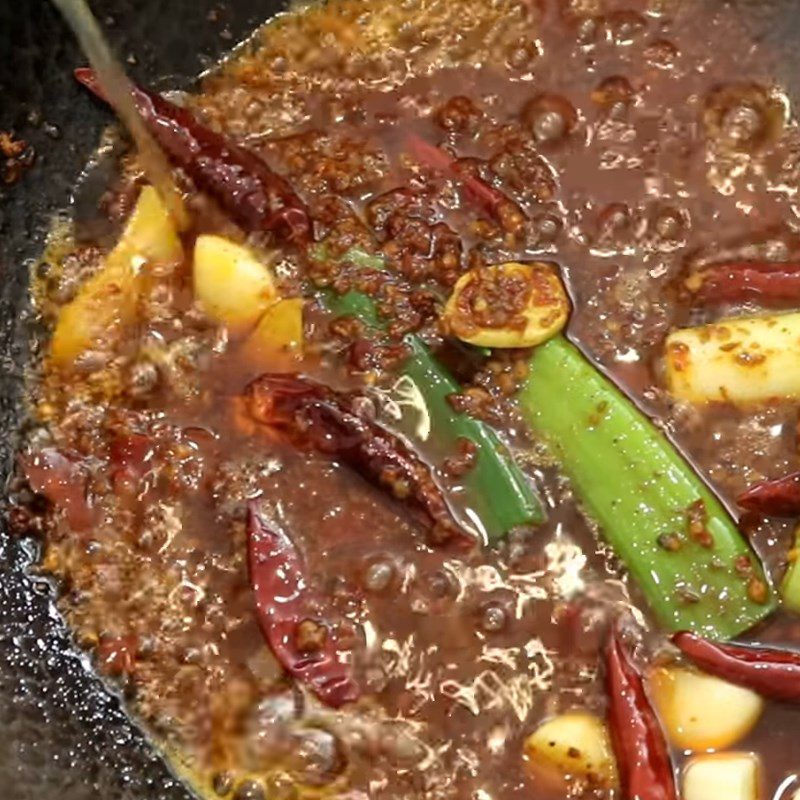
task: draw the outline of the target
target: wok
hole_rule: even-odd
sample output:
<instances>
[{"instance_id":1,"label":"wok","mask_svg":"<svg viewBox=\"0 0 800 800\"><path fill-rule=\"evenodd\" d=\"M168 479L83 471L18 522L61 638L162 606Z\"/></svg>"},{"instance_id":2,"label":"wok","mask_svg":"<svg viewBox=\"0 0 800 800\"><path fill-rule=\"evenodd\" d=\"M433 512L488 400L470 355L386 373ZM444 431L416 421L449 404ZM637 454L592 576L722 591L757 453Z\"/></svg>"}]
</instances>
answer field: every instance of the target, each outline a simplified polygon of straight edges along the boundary
<instances>
[{"instance_id":1,"label":"wok","mask_svg":"<svg viewBox=\"0 0 800 800\"><path fill-rule=\"evenodd\" d=\"M55 588L28 572L38 555L36 542L11 539L0 529L0 800L81 800L101 797L105 800L178 800L191 796L123 711L122 700L92 674L88 661L77 650L54 605ZM28 302L28 269L40 250L53 213L70 205L74 185L110 116L76 87L70 74L83 60L73 38L46 0L0 0L0 130L13 130L34 145L37 162L16 186L0 186L0 479L7 480L24 414L24 374L38 347ZM211 65L262 21L281 10L283 0L189 0L94 0L93 6L135 80L157 87L191 87L193 77ZM797 0L739 0L734 3L754 35L766 40L776 58L776 71L795 95L799 85L793 48L800 43L800 6Z\"/></svg>"}]
</instances>

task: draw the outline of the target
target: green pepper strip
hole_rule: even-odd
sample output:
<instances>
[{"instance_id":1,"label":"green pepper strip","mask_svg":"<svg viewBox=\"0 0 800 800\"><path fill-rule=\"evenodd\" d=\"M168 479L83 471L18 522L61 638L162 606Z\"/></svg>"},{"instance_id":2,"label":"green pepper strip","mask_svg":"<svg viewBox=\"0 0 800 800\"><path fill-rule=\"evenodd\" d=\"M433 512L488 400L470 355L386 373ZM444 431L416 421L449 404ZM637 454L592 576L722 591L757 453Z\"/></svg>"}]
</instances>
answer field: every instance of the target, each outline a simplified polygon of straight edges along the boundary
<instances>
[{"instance_id":1,"label":"green pepper strip","mask_svg":"<svg viewBox=\"0 0 800 800\"><path fill-rule=\"evenodd\" d=\"M795 533L793 556L782 582L780 590L783 606L788 610L796 614L800 614L800 560L797 556L800 551L800 528Z\"/></svg>"},{"instance_id":2,"label":"green pepper strip","mask_svg":"<svg viewBox=\"0 0 800 800\"><path fill-rule=\"evenodd\" d=\"M558 336L535 350L530 362L530 376L519 397L530 425L551 448L589 513L632 574L661 623L673 630L688 630L716 639L733 638L772 612L776 602L757 560L726 510L681 455L642 413L565 338ZM705 511L705 532L711 536L691 536L687 528L692 505ZM751 599L749 581L763 581L768 593L763 603ZM735 569L736 560L746 555L752 561L752 577L741 575Z\"/></svg>"},{"instance_id":3,"label":"green pepper strip","mask_svg":"<svg viewBox=\"0 0 800 800\"><path fill-rule=\"evenodd\" d=\"M461 389L454 379L436 360L425 345L415 335L407 335L404 340L412 353L404 365L393 396L403 415L397 426L410 439L419 438L421 415L426 417L426 427L442 448L453 453L458 452L458 438L468 439L477 446L477 459L464 477L464 494L459 499L459 504L472 511L470 522L472 527L481 529L489 542L495 542L516 526L542 523L545 514L530 481L515 462L495 431L485 423L454 411L447 398ZM374 330L382 327L377 307L371 298L356 290L342 295L326 292L322 300L334 315L355 317ZM375 256L371 264L359 253L360 265L383 268L383 261ZM347 257L353 263L352 250Z\"/></svg>"}]
</instances>

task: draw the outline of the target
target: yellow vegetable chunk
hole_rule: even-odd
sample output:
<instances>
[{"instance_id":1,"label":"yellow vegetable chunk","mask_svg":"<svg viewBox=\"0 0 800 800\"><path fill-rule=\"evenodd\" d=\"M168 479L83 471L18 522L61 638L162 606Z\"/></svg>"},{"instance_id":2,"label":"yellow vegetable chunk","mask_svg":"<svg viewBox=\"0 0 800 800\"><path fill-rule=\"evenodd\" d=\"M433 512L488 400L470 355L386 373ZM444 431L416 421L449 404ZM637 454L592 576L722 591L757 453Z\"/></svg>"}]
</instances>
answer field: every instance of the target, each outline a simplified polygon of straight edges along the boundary
<instances>
[{"instance_id":1,"label":"yellow vegetable chunk","mask_svg":"<svg viewBox=\"0 0 800 800\"><path fill-rule=\"evenodd\" d=\"M115 332L133 320L140 289L139 273L145 263L179 263L183 257L182 247L171 217L155 189L148 186L143 189L119 242L107 257L102 268L81 287L75 299L61 310L51 342L51 358L57 366L68 366L83 352L112 338Z\"/></svg>"},{"instance_id":2,"label":"yellow vegetable chunk","mask_svg":"<svg viewBox=\"0 0 800 800\"><path fill-rule=\"evenodd\" d=\"M572 777L580 777L599 787L613 787L617 781L616 765L608 732L604 721L592 714L581 712L569 712L546 721L525 740L525 750L531 769L538 775L551 783L562 782Z\"/></svg>"},{"instance_id":3,"label":"yellow vegetable chunk","mask_svg":"<svg viewBox=\"0 0 800 800\"><path fill-rule=\"evenodd\" d=\"M475 268L460 277L445 307L442 320L444 330L465 342L479 346L502 348L518 348L538 345L558 333L566 324L570 310L569 299L554 265L543 262L509 263Z\"/></svg>"},{"instance_id":4,"label":"yellow vegetable chunk","mask_svg":"<svg viewBox=\"0 0 800 800\"><path fill-rule=\"evenodd\" d=\"M682 800L760 800L760 763L757 756L751 753L726 753L698 756L691 759L684 770Z\"/></svg>"},{"instance_id":5,"label":"yellow vegetable chunk","mask_svg":"<svg viewBox=\"0 0 800 800\"><path fill-rule=\"evenodd\" d=\"M669 739L674 746L683 750L701 751L723 749L730 747L745 737L753 728L763 712L764 702L758 694L702 672L681 668L668 667L655 669L650 678L650 687L656 706Z\"/></svg>"},{"instance_id":6,"label":"yellow vegetable chunk","mask_svg":"<svg viewBox=\"0 0 800 800\"><path fill-rule=\"evenodd\" d=\"M211 235L203 235L197 238L194 254L194 286L195 296L207 314L220 324L224 325L235 335L245 334L278 298L272 273L269 267L248 248L222 237Z\"/></svg>"},{"instance_id":7,"label":"yellow vegetable chunk","mask_svg":"<svg viewBox=\"0 0 800 800\"><path fill-rule=\"evenodd\" d=\"M800 399L800 312L765 316L732 319L709 325L676 331L666 339L666 371L669 391L677 398L697 403L724 401L744 405L777 399Z\"/></svg>"},{"instance_id":8,"label":"yellow vegetable chunk","mask_svg":"<svg viewBox=\"0 0 800 800\"><path fill-rule=\"evenodd\" d=\"M278 301L265 312L254 331L247 338L242 348L242 354L248 362L254 366L277 371L290 370L296 368L298 360L302 359L304 339L303 316L304 300L300 298L289 298Z\"/></svg>"}]
</instances>

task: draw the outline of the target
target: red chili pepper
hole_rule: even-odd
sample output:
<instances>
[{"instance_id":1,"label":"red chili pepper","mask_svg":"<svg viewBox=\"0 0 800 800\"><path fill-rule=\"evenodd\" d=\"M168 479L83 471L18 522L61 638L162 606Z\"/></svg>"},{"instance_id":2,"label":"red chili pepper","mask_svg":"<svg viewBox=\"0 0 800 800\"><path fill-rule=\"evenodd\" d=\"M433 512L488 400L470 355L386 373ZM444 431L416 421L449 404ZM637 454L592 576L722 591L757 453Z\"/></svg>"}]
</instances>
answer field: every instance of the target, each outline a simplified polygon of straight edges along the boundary
<instances>
[{"instance_id":1,"label":"red chili pepper","mask_svg":"<svg viewBox=\"0 0 800 800\"><path fill-rule=\"evenodd\" d=\"M303 244L310 237L310 222L307 210L287 181L275 172L256 154L201 124L189 111L166 100L157 94L135 87L134 98L137 108L155 139L176 165L182 168L198 187L213 197L238 224L248 232L279 231L285 238ZM105 99L93 69L83 68L75 71L75 78L101 99Z\"/></svg>"},{"instance_id":2,"label":"red chili pepper","mask_svg":"<svg viewBox=\"0 0 800 800\"><path fill-rule=\"evenodd\" d=\"M800 301L800 262L771 263L767 262L727 262L719 264L712 265L691 277L687 283L692 289L699 283L699 287L694 290L698 297L708 304L751 301L756 301L767 307L780 307Z\"/></svg>"},{"instance_id":3,"label":"red chili pepper","mask_svg":"<svg viewBox=\"0 0 800 800\"><path fill-rule=\"evenodd\" d=\"M77 531L87 530L94 522L95 514L87 498L87 475L80 465L54 448L47 448L36 453L21 458L21 464L33 491L43 495L66 515L67 520L72 528Z\"/></svg>"},{"instance_id":4,"label":"red chili pepper","mask_svg":"<svg viewBox=\"0 0 800 800\"><path fill-rule=\"evenodd\" d=\"M364 415L358 404L363 402L363 395L340 393L297 375L266 374L254 381L247 390L249 412L254 419L282 432L296 445L309 448L342 460L375 485L389 489L394 496L418 515L436 543L453 542L472 547L477 542L457 522L429 467L398 438Z\"/></svg>"},{"instance_id":5,"label":"red chili pepper","mask_svg":"<svg viewBox=\"0 0 800 800\"><path fill-rule=\"evenodd\" d=\"M786 702L800 702L800 652L782 649L745 645L715 643L689 632L680 632L673 635L672 641L693 663L710 674L752 690L766 697Z\"/></svg>"},{"instance_id":6,"label":"red chili pepper","mask_svg":"<svg viewBox=\"0 0 800 800\"><path fill-rule=\"evenodd\" d=\"M502 208L512 206L512 201L504 194L476 176L465 173L456 160L442 149L427 142L415 134L411 134L407 140L408 148L417 160L432 169L442 174L449 175L458 181L468 199L497 221L502 223Z\"/></svg>"},{"instance_id":7,"label":"red chili pepper","mask_svg":"<svg viewBox=\"0 0 800 800\"><path fill-rule=\"evenodd\" d=\"M790 517L800 516L800 471L782 477L761 482L750 487L737 497L737 504L750 511L767 516Z\"/></svg>"},{"instance_id":8,"label":"red chili pepper","mask_svg":"<svg viewBox=\"0 0 800 800\"><path fill-rule=\"evenodd\" d=\"M287 534L276 526L269 524L255 502L248 505L248 553L250 580L255 596L257 615L262 632L273 652L285 669L299 681L307 685L326 704L335 708L358 699L360 691L352 675L352 652L343 647L332 625L317 621L317 610L321 604L320 599L312 590L299 551ZM301 628L304 624L313 626L319 634L313 647L302 649Z\"/></svg>"},{"instance_id":9,"label":"red chili pepper","mask_svg":"<svg viewBox=\"0 0 800 800\"><path fill-rule=\"evenodd\" d=\"M656 715L647 696L642 679L617 631L613 629L606 652L606 678L609 703L608 719L612 742L619 769L623 800L678 800L674 774L667 745Z\"/></svg>"}]
</instances>

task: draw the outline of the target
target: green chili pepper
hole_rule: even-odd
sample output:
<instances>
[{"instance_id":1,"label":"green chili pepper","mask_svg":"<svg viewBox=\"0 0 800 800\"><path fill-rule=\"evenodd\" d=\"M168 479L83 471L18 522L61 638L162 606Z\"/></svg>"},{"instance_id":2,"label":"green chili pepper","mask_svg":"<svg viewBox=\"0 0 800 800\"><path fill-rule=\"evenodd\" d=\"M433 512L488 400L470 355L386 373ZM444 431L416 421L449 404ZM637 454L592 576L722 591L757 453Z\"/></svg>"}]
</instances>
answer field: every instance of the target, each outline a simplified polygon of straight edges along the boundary
<instances>
[{"instance_id":1,"label":"green chili pepper","mask_svg":"<svg viewBox=\"0 0 800 800\"><path fill-rule=\"evenodd\" d=\"M400 414L396 423L399 430L412 440L424 441L434 437L438 450L452 454L458 453L458 439L469 439L477 447L476 460L464 477L462 490L457 503L469 511L470 524L481 531L489 542L495 542L515 526L541 523L544 518L543 510L530 481L514 461L494 430L485 423L455 411L447 400L448 396L459 391L459 386L452 377L437 361L423 342L413 335L407 335L404 340L411 352L391 393ZM382 327L376 304L366 295L353 290L341 296L326 291L324 298L325 306L337 316L354 316L373 329Z\"/></svg>"},{"instance_id":2,"label":"green chili pepper","mask_svg":"<svg viewBox=\"0 0 800 800\"><path fill-rule=\"evenodd\" d=\"M784 607L793 613L800 614L800 560L797 556L800 551L800 528L795 533L795 540L792 558L780 587L780 593Z\"/></svg>"},{"instance_id":3,"label":"green chili pepper","mask_svg":"<svg viewBox=\"0 0 800 800\"><path fill-rule=\"evenodd\" d=\"M772 612L775 600L760 565L726 510L682 456L643 414L569 342L559 335L534 351L530 364L530 376L519 397L526 417L557 458L590 516L599 523L603 534L629 570L663 625L674 630L688 630L720 640L738 635ZM741 570L743 559L750 559L750 570Z\"/></svg>"}]
</instances>

